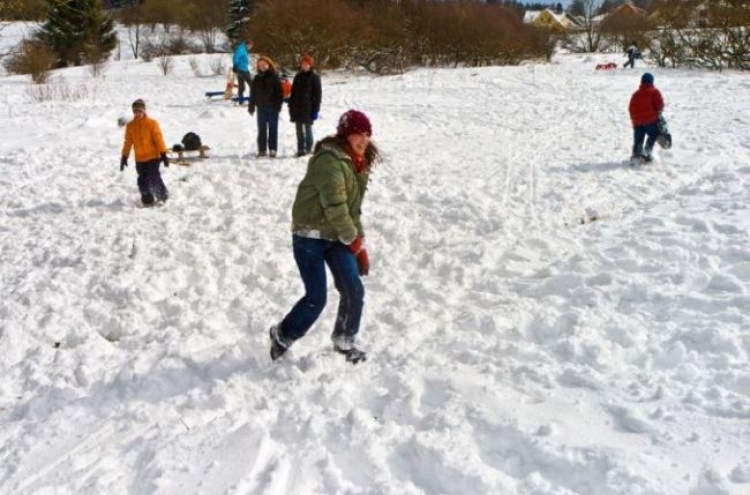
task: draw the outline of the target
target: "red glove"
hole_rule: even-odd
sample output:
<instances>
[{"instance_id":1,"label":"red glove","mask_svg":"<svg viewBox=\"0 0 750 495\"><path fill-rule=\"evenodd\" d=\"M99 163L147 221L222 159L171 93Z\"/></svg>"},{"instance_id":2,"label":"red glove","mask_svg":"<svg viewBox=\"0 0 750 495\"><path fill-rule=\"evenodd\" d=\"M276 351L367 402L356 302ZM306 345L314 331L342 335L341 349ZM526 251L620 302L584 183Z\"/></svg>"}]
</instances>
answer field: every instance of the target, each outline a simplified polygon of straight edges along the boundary
<instances>
[{"instance_id":1,"label":"red glove","mask_svg":"<svg viewBox=\"0 0 750 495\"><path fill-rule=\"evenodd\" d=\"M369 257L366 249L364 246L364 240L363 236L358 236L349 246L350 249L354 254L357 260L359 272L360 276L368 275L369 271Z\"/></svg>"},{"instance_id":2,"label":"red glove","mask_svg":"<svg viewBox=\"0 0 750 495\"><path fill-rule=\"evenodd\" d=\"M359 271L360 276L364 276L368 275L370 266L368 253L366 248L362 247L358 254L355 255L357 260Z\"/></svg>"},{"instance_id":3,"label":"red glove","mask_svg":"<svg viewBox=\"0 0 750 495\"><path fill-rule=\"evenodd\" d=\"M363 236L358 236L349 246L350 250L355 254L355 257L363 248L364 240Z\"/></svg>"}]
</instances>

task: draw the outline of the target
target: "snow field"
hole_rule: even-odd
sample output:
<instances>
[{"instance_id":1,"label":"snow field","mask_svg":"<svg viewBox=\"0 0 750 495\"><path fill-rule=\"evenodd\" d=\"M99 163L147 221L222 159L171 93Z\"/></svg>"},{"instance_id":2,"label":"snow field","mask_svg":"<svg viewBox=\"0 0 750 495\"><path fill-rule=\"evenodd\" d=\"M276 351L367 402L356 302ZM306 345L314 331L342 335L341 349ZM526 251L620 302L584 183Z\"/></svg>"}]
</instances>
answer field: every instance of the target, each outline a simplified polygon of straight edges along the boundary
<instances>
[{"instance_id":1,"label":"snow field","mask_svg":"<svg viewBox=\"0 0 750 495\"><path fill-rule=\"evenodd\" d=\"M68 82L94 84L91 96L81 101L30 102L23 77L2 77L0 164L0 245L2 249L0 313L0 494L304 494L741 495L750 487L750 376L748 203L748 79L741 74L650 69L664 95L675 148L658 152L655 164L635 169L627 165L631 141L626 104L644 69L594 72L595 63L608 57L561 56L552 65L450 70L418 70L394 77L323 73L324 103L315 138L334 132L337 116L350 107L364 110L373 120L374 140L387 156L374 175L363 211L372 266L361 337L371 359L353 368L332 352L328 340L338 299L332 286L326 311L307 337L277 364L268 359L267 329L302 295L289 234L291 203L306 160L295 158L294 130L283 109L279 159L255 160L254 122L244 109L203 99L203 91L223 88L222 77L194 77L184 57L171 77L160 76L156 65L128 60L110 64L104 79L93 81L83 68L61 71ZM136 97L144 97L170 145L192 130L211 146L210 160L162 171L171 197L165 208L140 209L133 163L123 174L117 170L123 131L115 123Z\"/></svg>"}]
</instances>

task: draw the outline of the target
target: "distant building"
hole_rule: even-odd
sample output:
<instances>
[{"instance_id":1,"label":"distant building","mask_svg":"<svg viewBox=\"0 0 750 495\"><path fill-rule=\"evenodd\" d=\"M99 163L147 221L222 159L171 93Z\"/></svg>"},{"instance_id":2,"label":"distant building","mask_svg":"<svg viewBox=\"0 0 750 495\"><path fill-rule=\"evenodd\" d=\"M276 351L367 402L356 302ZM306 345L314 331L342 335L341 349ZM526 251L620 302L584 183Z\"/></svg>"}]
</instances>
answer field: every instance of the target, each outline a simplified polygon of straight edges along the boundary
<instances>
[{"instance_id":1,"label":"distant building","mask_svg":"<svg viewBox=\"0 0 750 495\"><path fill-rule=\"evenodd\" d=\"M565 12L557 13L550 9L545 9L536 11L530 10L526 10L523 21L524 23L535 27L549 29L557 31L567 31L575 29L579 26L579 22L574 18L570 16Z\"/></svg>"}]
</instances>

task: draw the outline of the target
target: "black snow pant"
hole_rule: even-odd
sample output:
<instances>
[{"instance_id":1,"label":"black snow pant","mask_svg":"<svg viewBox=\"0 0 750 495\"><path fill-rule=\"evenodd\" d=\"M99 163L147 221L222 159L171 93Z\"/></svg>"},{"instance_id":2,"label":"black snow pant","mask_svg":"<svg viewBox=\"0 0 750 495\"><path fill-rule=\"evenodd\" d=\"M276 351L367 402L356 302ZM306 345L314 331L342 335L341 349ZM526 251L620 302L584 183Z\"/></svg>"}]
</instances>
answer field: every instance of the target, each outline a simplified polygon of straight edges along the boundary
<instances>
[{"instance_id":1,"label":"black snow pant","mask_svg":"<svg viewBox=\"0 0 750 495\"><path fill-rule=\"evenodd\" d=\"M242 99L244 96L245 88L247 84L248 92L251 86L252 78L250 73L245 71L237 71L236 74L238 82L238 97L240 98L239 103L241 106L243 103Z\"/></svg>"},{"instance_id":2,"label":"black snow pant","mask_svg":"<svg viewBox=\"0 0 750 495\"><path fill-rule=\"evenodd\" d=\"M153 204L155 200L166 201L168 197L168 192L160 174L160 160L153 160L155 161L136 163L136 169L138 176L137 181L143 204L148 205Z\"/></svg>"}]
</instances>

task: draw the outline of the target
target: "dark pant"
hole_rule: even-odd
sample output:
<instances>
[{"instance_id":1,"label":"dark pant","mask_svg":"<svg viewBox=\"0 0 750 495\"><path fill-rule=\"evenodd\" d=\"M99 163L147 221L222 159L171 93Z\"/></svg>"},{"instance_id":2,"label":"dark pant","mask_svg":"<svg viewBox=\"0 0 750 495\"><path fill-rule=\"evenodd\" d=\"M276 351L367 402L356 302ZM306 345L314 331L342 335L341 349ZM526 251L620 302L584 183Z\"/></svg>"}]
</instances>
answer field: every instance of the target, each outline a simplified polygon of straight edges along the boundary
<instances>
[{"instance_id":1,"label":"dark pant","mask_svg":"<svg viewBox=\"0 0 750 495\"><path fill-rule=\"evenodd\" d=\"M645 156L650 156L655 143L660 133L658 122L656 122L646 125L634 126L634 142L632 152L632 157ZM643 142L646 136L648 136L646 143L645 149L644 151Z\"/></svg>"},{"instance_id":2,"label":"dark pant","mask_svg":"<svg viewBox=\"0 0 750 495\"><path fill-rule=\"evenodd\" d=\"M265 153L267 149L275 152L278 148L278 123L279 113L273 106L264 106L256 108L257 122L257 144L259 153Z\"/></svg>"},{"instance_id":3,"label":"dark pant","mask_svg":"<svg viewBox=\"0 0 750 495\"><path fill-rule=\"evenodd\" d=\"M238 71L236 72L238 83L238 95L241 100L245 91L245 86L250 87L251 81L251 74L247 71ZM240 99L239 103L241 104L243 103Z\"/></svg>"},{"instance_id":4,"label":"dark pant","mask_svg":"<svg viewBox=\"0 0 750 495\"><path fill-rule=\"evenodd\" d=\"M629 66L634 69L634 65L635 57L629 57L627 62L623 65L623 68L627 68Z\"/></svg>"},{"instance_id":5,"label":"dark pant","mask_svg":"<svg viewBox=\"0 0 750 495\"><path fill-rule=\"evenodd\" d=\"M153 204L155 200L165 201L168 197L168 192L160 174L160 160L154 160L156 161L136 163L136 169L138 176L137 182L143 204L148 205Z\"/></svg>"},{"instance_id":6,"label":"dark pant","mask_svg":"<svg viewBox=\"0 0 750 495\"><path fill-rule=\"evenodd\" d=\"M304 336L320 315L327 302L326 264L334 277L334 284L340 296L338 311L332 338L352 339L358 333L364 304L364 287L360 278L356 259L349 247L339 242L295 236L293 238L293 252L305 289L305 294L295 305L283 321L279 333L280 340L287 346L296 340Z\"/></svg>"},{"instance_id":7,"label":"dark pant","mask_svg":"<svg viewBox=\"0 0 750 495\"><path fill-rule=\"evenodd\" d=\"M313 145L312 121L306 122L296 122L295 124L297 140L297 150L298 154L309 153L311 152Z\"/></svg>"}]
</instances>

